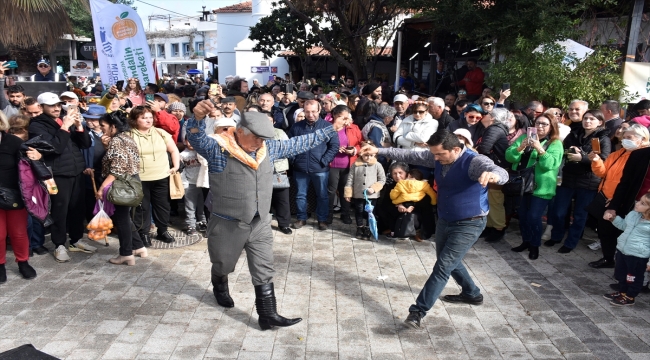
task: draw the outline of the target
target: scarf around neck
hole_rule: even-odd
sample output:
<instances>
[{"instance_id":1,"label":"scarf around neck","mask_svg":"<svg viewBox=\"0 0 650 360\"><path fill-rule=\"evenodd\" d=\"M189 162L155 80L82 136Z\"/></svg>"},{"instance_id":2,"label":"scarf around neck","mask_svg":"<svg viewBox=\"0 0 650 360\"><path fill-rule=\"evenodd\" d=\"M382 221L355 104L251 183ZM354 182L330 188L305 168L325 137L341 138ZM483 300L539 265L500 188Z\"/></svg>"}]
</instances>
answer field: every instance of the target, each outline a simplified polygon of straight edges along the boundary
<instances>
[{"instance_id":1,"label":"scarf around neck","mask_svg":"<svg viewBox=\"0 0 650 360\"><path fill-rule=\"evenodd\" d=\"M251 168L257 170L262 161L266 158L267 152L266 144L264 142L261 148L257 150L255 159L254 159L240 147L236 140L234 135L236 128L231 126L227 131L213 136L222 149L222 151L227 151L230 155Z\"/></svg>"}]
</instances>

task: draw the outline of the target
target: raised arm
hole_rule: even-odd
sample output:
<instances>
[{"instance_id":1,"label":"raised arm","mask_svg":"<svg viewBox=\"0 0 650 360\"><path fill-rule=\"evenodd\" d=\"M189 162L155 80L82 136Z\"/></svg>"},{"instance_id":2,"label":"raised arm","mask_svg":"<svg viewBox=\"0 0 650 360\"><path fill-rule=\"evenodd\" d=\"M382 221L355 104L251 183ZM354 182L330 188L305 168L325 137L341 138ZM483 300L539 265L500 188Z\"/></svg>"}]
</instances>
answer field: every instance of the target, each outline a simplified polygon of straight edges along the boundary
<instances>
[{"instance_id":1,"label":"raised arm","mask_svg":"<svg viewBox=\"0 0 650 360\"><path fill-rule=\"evenodd\" d=\"M284 158L292 157L296 155L307 151L323 143L328 141L335 136L338 136L336 131L332 125L325 128L317 130L314 133L300 136L293 137L288 140L267 140L266 144L269 151L270 160L273 161Z\"/></svg>"},{"instance_id":2,"label":"raised arm","mask_svg":"<svg viewBox=\"0 0 650 360\"><path fill-rule=\"evenodd\" d=\"M386 148L378 149L378 154L389 158L394 160L399 161L405 162L409 164L426 166L431 168L435 167L435 159L433 154L429 151L416 151L409 149Z\"/></svg>"}]
</instances>

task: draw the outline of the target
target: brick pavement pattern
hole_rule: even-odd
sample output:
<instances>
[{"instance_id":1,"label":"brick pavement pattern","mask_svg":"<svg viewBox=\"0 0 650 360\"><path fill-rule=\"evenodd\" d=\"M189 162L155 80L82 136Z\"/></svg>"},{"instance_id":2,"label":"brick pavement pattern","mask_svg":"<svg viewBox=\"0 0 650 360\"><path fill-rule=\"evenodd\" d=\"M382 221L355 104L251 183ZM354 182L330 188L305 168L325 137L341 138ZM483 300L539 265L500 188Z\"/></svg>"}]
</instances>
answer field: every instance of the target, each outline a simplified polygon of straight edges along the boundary
<instances>
[{"instance_id":1,"label":"brick pavement pattern","mask_svg":"<svg viewBox=\"0 0 650 360\"><path fill-rule=\"evenodd\" d=\"M31 258L39 276L31 282L20 278L11 252L7 258L8 283L0 285L0 352L28 343L51 355L65 359L449 359L650 359L650 295L642 294L634 307L619 308L611 306L601 295L609 291L613 269L593 270L586 263L600 258L600 251L589 250L584 239L571 254L558 254L556 248L541 247L539 260L529 261L526 253L512 253L509 247L519 245L518 232L508 232L505 241L491 245L480 239L464 260L485 298L482 307L438 302L423 321L424 330L412 330L402 324L436 260L432 242L381 240L377 243L350 239L353 229L336 220L331 230L320 232L312 223L288 236L275 231L275 285L279 314L305 319L293 327L261 332L254 307L254 292L244 254L229 279L235 307L227 310L216 305L210 282L210 264L205 241L180 249L153 250L133 267L111 265L106 261L117 253L117 239L107 248L100 246L97 254L71 253L72 262L58 265L50 255ZM451 280L442 295L459 293L459 287ZM596 237L588 232L585 237Z\"/></svg>"}]
</instances>

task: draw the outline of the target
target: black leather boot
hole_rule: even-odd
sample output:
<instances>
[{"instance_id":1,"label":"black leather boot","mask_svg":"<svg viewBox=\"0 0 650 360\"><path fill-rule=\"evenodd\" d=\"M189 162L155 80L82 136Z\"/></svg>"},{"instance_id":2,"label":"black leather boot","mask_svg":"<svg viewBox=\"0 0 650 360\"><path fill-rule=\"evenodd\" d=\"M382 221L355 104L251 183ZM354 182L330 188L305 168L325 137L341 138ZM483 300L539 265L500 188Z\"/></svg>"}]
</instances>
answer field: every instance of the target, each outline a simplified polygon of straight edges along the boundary
<instances>
[{"instance_id":1,"label":"black leather boot","mask_svg":"<svg viewBox=\"0 0 650 360\"><path fill-rule=\"evenodd\" d=\"M530 245L530 243L528 242L522 242L522 244L516 247L510 249L513 251L516 252L521 252L526 250L529 249Z\"/></svg>"},{"instance_id":2,"label":"black leather boot","mask_svg":"<svg viewBox=\"0 0 650 360\"><path fill-rule=\"evenodd\" d=\"M152 246L151 239L149 234L139 233L140 237L145 247L150 247Z\"/></svg>"},{"instance_id":3,"label":"black leather boot","mask_svg":"<svg viewBox=\"0 0 650 360\"><path fill-rule=\"evenodd\" d=\"M285 327L293 325L301 321L303 318L298 318L290 319L280 316L277 312L276 299L274 293L274 286L272 282L267 284L255 286L255 290L256 298L255 302L257 311L259 318L258 322L262 330L266 330L276 326Z\"/></svg>"},{"instance_id":4,"label":"black leather boot","mask_svg":"<svg viewBox=\"0 0 650 360\"><path fill-rule=\"evenodd\" d=\"M229 293L228 280L228 276L217 277L213 276L212 279L213 288L213 292L218 304L223 307L230 308L234 307L234 302Z\"/></svg>"}]
</instances>

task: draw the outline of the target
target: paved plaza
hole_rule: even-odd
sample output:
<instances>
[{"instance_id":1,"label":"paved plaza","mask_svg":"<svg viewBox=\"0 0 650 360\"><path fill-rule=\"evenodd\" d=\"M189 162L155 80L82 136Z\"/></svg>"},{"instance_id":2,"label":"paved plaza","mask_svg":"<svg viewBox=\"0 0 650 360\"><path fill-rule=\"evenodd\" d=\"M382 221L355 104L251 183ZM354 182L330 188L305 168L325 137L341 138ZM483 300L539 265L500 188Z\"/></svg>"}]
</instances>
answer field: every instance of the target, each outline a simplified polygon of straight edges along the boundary
<instances>
[{"instance_id":1,"label":"paved plaza","mask_svg":"<svg viewBox=\"0 0 650 360\"><path fill-rule=\"evenodd\" d=\"M528 261L527 254L510 252L510 246L519 244L517 231L508 233L506 240L492 245L479 240L464 260L486 299L482 307L438 302L424 320L422 330L411 330L402 323L435 262L435 251L431 242L381 240L377 243L350 239L351 228L336 219L332 229L322 232L314 229L312 222L288 236L275 231L275 286L280 315L305 319L296 326L261 332L254 307L254 291L244 254L229 280L236 307L226 310L216 304L210 283L210 264L205 240L193 245L177 249L151 250L148 259L137 259L136 266L115 266L106 261L117 254L117 239L113 239L109 248L101 246L97 254L71 253L72 262L58 265L50 254L30 259L39 276L30 282L20 278L11 252L7 257L8 282L0 286L0 352L28 343L47 353L65 359L497 359L650 359L650 294L642 294L634 307L614 308L602 297L612 280L613 269L595 270L586 264L601 257L599 252L586 248L594 234L588 230L576 251L562 256L555 248L542 247L538 261ZM452 279L442 294L458 294L459 289Z\"/></svg>"}]
</instances>

